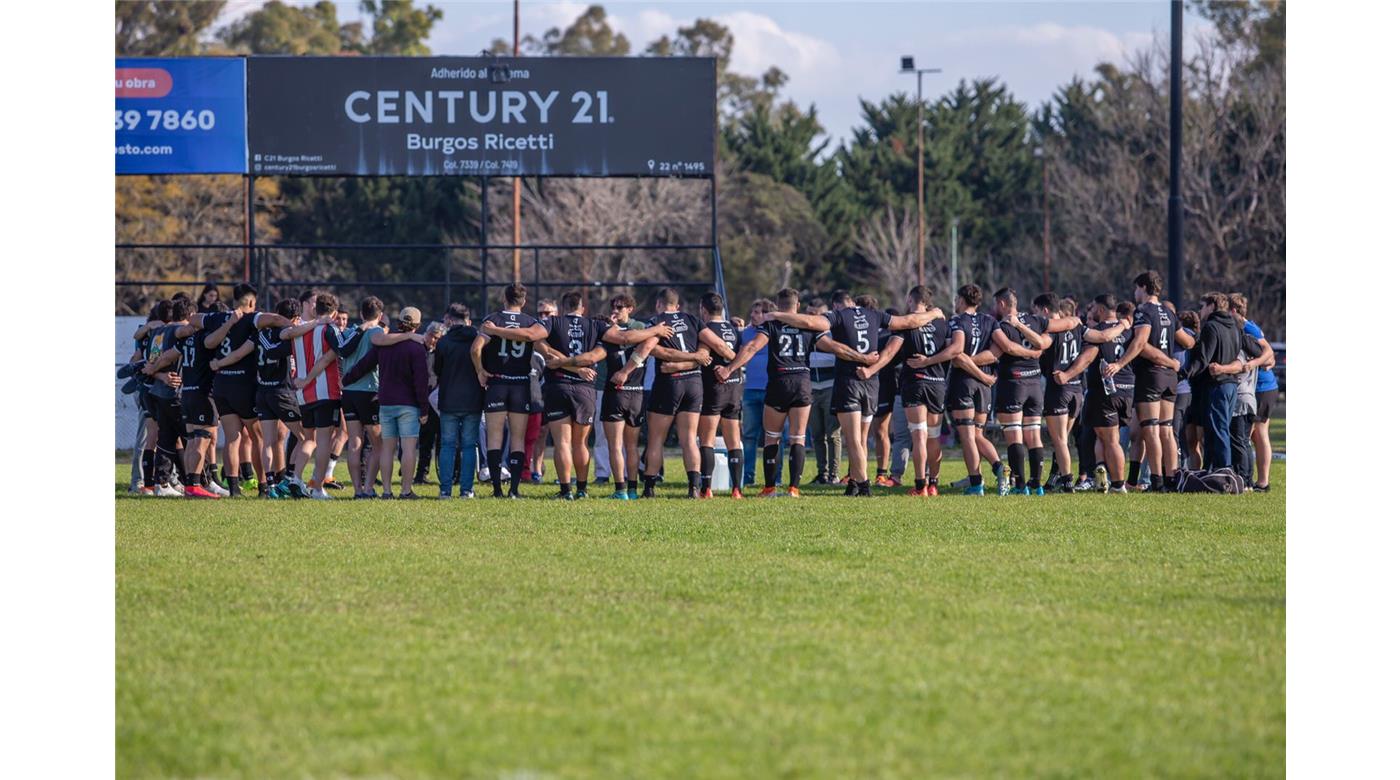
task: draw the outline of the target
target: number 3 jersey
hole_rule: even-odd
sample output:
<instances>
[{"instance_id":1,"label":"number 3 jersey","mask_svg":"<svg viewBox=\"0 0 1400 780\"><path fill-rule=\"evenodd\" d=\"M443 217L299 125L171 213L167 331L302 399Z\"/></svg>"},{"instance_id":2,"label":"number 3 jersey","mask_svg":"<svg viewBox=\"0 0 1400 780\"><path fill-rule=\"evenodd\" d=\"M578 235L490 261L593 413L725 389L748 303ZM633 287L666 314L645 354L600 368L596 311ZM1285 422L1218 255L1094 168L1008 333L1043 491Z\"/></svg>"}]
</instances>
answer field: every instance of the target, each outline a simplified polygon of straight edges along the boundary
<instances>
[{"instance_id":1,"label":"number 3 jersey","mask_svg":"<svg viewBox=\"0 0 1400 780\"><path fill-rule=\"evenodd\" d=\"M559 352L570 358L592 351L599 345L604 334L614 325L610 322L574 314L565 314L540 320L548 332L546 343ZM546 374L547 381L571 384L592 384L574 372L563 369L549 369Z\"/></svg>"},{"instance_id":2,"label":"number 3 jersey","mask_svg":"<svg viewBox=\"0 0 1400 780\"><path fill-rule=\"evenodd\" d=\"M831 334L827 332L817 332L783 324L775 320L767 320L759 329L769 338L767 370L770 376L799 374L805 376L810 375L809 360L815 344L822 337Z\"/></svg>"},{"instance_id":3,"label":"number 3 jersey","mask_svg":"<svg viewBox=\"0 0 1400 780\"><path fill-rule=\"evenodd\" d=\"M482 367L493 376L492 382L502 384L525 384L529 382L531 369L533 349L531 342L513 340L490 336L482 351ZM484 321L504 329L523 329L531 327L539 322L535 317L522 312L500 311L486 317Z\"/></svg>"}]
</instances>

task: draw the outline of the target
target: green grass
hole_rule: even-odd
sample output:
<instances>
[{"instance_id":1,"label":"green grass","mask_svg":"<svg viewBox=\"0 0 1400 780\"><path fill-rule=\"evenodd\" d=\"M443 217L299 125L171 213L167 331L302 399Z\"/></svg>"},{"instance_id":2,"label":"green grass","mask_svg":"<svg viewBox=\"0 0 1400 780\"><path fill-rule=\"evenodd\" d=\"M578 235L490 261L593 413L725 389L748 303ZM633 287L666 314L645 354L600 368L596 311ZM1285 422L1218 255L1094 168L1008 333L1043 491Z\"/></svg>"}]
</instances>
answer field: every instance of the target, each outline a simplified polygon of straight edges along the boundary
<instances>
[{"instance_id":1,"label":"green grass","mask_svg":"<svg viewBox=\"0 0 1400 780\"><path fill-rule=\"evenodd\" d=\"M530 486L523 502L202 502L117 498L117 762L120 776L480 776L484 777L1282 775L1285 743L1285 463L1277 463L1272 493L1239 497L1134 495L850 500L814 488L802 499L554 503L549 486ZM948 463L945 482L961 475L960 464Z\"/></svg>"}]
</instances>

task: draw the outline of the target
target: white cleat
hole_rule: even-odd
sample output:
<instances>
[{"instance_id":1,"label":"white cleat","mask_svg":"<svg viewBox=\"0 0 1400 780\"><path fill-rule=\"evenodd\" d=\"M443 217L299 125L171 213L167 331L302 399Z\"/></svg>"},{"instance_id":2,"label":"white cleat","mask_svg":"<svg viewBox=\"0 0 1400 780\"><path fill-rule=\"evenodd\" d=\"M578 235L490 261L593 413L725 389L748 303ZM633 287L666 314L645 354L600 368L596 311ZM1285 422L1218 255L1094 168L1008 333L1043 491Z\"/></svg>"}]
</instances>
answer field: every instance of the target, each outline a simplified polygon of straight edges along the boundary
<instances>
[{"instance_id":1,"label":"white cleat","mask_svg":"<svg viewBox=\"0 0 1400 780\"><path fill-rule=\"evenodd\" d=\"M331 500L332 498L326 491L324 488L319 487L312 490L309 497L316 500Z\"/></svg>"},{"instance_id":2,"label":"white cleat","mask_svg":"<svg viewBox=\"0 0 1400 780\"><path fill-rule=\"evenodd\" d=\"M184 491L167 484L156 485L154 495L158 497L183 497Z\"/></svg>"},{"instance_id":3,"label":"white cleat","mask_svg":"<svg viewBox=\"0 0 1400 780\"><path fill-rule=\"evenodd\" d=\"M211 480L209 485L205 486L208 491L217 495L222 498L230 495L228 490L216 481Z\"/></svg>"}]
</instances>

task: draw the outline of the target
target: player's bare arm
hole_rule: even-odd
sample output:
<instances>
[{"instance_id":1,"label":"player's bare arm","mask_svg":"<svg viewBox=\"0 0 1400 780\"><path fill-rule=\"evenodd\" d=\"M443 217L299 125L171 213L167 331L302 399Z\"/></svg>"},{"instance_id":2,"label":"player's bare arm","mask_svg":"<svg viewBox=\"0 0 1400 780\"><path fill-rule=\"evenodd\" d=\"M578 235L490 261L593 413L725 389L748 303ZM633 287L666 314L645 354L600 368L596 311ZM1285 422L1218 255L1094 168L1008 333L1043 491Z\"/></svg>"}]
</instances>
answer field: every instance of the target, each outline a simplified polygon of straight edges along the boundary
<instances>
[{"instance_id":1,"label":"player's bare arm","mask_svg":"<svg viewBox=\"0 0 1400 780\"><path fill-rule=\"evenodd\" d=\"M1037 349L1042 351L1049 348L1053 345L1053 340L1049 335L1037 333L1017 317L1012 317L1009 321L1022 335L1027 340L1035 344Z\"/></svg>"},{"instance_id":2,"label":"player's bare arm","mask_svg":"<svg viewBox=\"0 0 1400 780\"><path fill-rule=\"evenodd\" d=\"M965 341L965 333L958 331L953 334L948 343L943 349L931 356L915 355L905 363L911 368L922 368L950 361L963 352Z\"/></svg>"},{"instance_id":3,"label":"player's bare arm","mask_svg":"<svg viewBox=\"0 0 1400 780\"><path fill-rule=\"evenodd\" d=\"M386 347L406 341L414 341L421 344L425 341L424 334L399 332L400 333L389 333L383 330L380 330L370 335L370 342L372 346L379 347Z\"/></svg>"},{"instance_id":4,"label":"player's bare arm","mask_svg":"<svg viewBox=\"0 0 1400 780\"><path fill-rule=\"evenodd\" d=\"M479 332L491 336L513 341L535 342L547 338L548 332L544 326L538 323L525 328L504 328L487 321L481 324Z\"/></svg>"},{"instance_id":5,"label":"player's bare arm","mask_svg":"<svg viewBox=\"0 0 1400 780\"><path fill-rule=\"evenodd\" d=\"M1125 320L1119 320L1109 327L1101 330L1090 329L1085 332L1083 339L1085 343L1092 344L1101 344L1110 342L1117 338L1127 328L1128 324Z\"/></svg>"},{"instance_id":6,"label":"player's bare arm","mask_svg":"<svg viewBox=\"0 0 1400 780\"><path fill-rule=\"evenodd\" d=\"M204 346L211 349L218 346L227 336L234 324L241 320L244 315L241 309L234 309L229 317L216 329L207 333L204 339Z\"/></svg>"},{"instance_id":7,"label":"player's bare arm","mask_svg":"<svg viewBox=\"0 0 1400 780\"><path fill-rule=\"evenodd\" d=\"M1140 356L1157 366L1175 371L1179 369L1179 361L1150 343L1145 343L1141 349Z\"/></svg>"},{"instance_id":8,"label":"player's bare arm","mask_svg":"<svg viewBox=\"0 0 1400 780\"><path fill-rule=\"evenodd\" d=\"M936 319L942 318L942 312L936 308L926 311L891 316L889 327L891 331L913 330L921 327Z\"/></svg>"},{"instance_id":9,"label":"player's bare arm","mask_svg":"<svg viewBox=\"0 0 1400 780\"><path fill-rule=\"evenodd\" d=\"M675 334L669 323L659 323L648 328L642 329L630 329L619 327L609 328L602 336L603 341L618 346L629 346L641 343L650 338L669 338Z\"/></svg>"},{"instance_id":10,"label":"player's bare arm","mask_svg":"<svg viewBox=\"0 0 1400 780\"><path fill-rule=\"evenodd\" d=\"M721 381L727 381L731 375L737 372L745 365L761 350L769 344L768 336L761 331L756 333L754 337L743 345L728 364L715 368L715 376Z\"/></svg>"},{"instance_id":11,"label":"player's bare arm","mask_svg":"<svg viewBox=\"0 0 1400 780\"><path fill-rule=\"evenodd\" d=\"M471 358L477 374L479 383L484 389L487 385L491 375L483 368L482 356L483 350L489 339L484 334L478 333L470 348Z\"/></svg>"},{"instance_id":12,"label":"player's bare arm","mask_svg":"<svg viewBox=\"0 0 1400 780\"><path fill-rule=\"evenodd\" d=\"M216 358L210 361L210 368L216 372L225 366L234 364L251 353L255 346L254 342L250 339L234 350L227 356L223 358Z\"/></svg>"},{"instance_id":13,"label":"player's bare arm","mask_svg":"<svg viewBox=\"0 0 1400 780\"><path fill-rule=\"evenodd\" d=\"M1032 359L1040 357L1041 349L1029 349L1016 342L1012 341L1000 328L992 331L991 344L1000 350L1000 355L1009 355L1022 358ZM1046 339L1046 346L1049 346L1050 339Z\"/></svg>"},{"instance_id":14,"label":"player's bare arm","mask_svg":"<svg viewBox=\"0 0 1400 780\"><path fill-rule=\"evenodd\" d=\"M831 326L825 316L804 314L796 312L774 311L768 314L768 319L775 320L784 324L806 330L819 331L828 330Z\"/></svg>"},{"instance_id":15,"label":"player's bare arm","mask_svg":"<svg viewBox=\"0 0 1400 780\"><path fill-rule=\"evenodd\" d=\"M1063 316L1057 319L1051 320L1047 323L1047 328L1046 333L1051 334L1056 334L1066 332L1074 329L1078 327L1082 324L1080 319L1076 316Z\"/></svg>"},{"instance_id":16,"label":"player's bare arm","mask_svg":"<svg viewBox=\"0 0 1400 780\"><path fill-rule=\"evenodd\" d=\"M877 355L876 361L870 365L858 367L856 371L856 376L861 379L868 379L878 374L898 353L902 347L904 340L902 336L892 334L885 346Z\"/></svg>"},{"instance_id":17,"label":"player's bare arm","mask_svg":"<svg viewBox=\"0 0 1400 780\"><path fill-rule=\"evenodd\" d=\"M814 344L814 348L835 355L838 359L862 365L870 365L877 361L879 357L878 353L861 353L850 347L837 341L824 333Z\"/></svg>"},{"instance_id":18,"label":"player's bare arm","mask_svg":"<svg viewBox=\"0 0 1400 780\"><path fill-rule=\"evenodd\" d=\"M280 340L293 340L313 330L318 326L330 324L332 320L331 315L324 315L324 316L282 329L279 334Z\"/></svg>"},{"instance_id":19,"label":"player's bare arm","mask_svg":"<svg viewBox=\"0 0 1400 780\"><path fill-rule=\"evenodd\" d=\"M715 332L707 328L699 330L699 340L701 344L709 349L712 354L717 354L721 358L727 361L732 359L735 353Z\"/></svg>"},{"instance_id":20,"label":"player's bare arm","mask_svg":"<svg viewBox=\"0 0 1400 780\"><path fill-rule=\"evenodd\" d=\"M1107 365L1104 370L1105 375L1110 377L1115 375L1141 353L1143 349L1147 344L1152 328L1148 323L1134 327L1133 337L1118 360Z\"/></svg>"},{"instance_id":21,"label":"player's bare arm","mask_svg":"<svg viewBox=\"0 0 1400 780\"><path fill-rule=\"evenodd\" d=\"M332 362L338 359L338 356L334 350L326 350L315 362L304 377L299 377L295 383L297 389L303 389L314 381L321 373L327 369Z\"/></svg>"},{"instance_id":22,"label":"player's bare arm","mask_svg":"<svg viewBox=\"0 0 1400 780\"><path fill-rule=\"evenodd\" d=\"M1099 348L1090 346L1084 349L1074 363L1063 370L1053 372L1052 379L1062 386L1081 375L1099 354Z\"/></svg>"}]
</instances>

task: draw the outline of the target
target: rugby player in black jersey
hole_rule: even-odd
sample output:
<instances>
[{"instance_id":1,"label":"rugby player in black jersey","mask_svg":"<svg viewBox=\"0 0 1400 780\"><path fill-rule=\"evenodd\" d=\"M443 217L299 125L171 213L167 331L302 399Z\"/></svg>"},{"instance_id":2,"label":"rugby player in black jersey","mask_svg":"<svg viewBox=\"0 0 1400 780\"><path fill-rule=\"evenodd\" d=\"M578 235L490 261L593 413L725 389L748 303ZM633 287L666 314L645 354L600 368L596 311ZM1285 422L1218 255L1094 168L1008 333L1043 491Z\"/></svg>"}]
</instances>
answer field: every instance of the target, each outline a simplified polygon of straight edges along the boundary
<instances>
[{"instance_id":1,"label":"rugby player in black jersey","mask_svg":"<svg viewBox=\"0 0 1400 780\"><path fill-rule=\"evenodd\" d=\"M1043 350L1053 345L1053 334L1071 329L1079 324L1077 319L1050 320L1038 314L1019 311L1015 290L1003 288L994 295L999 322L988 352L972 359L979 366L992 359L997 361L996 414L1007 441L1013 484L1009 492L1026 495L1044 495L1041 481L1043 462L1043 448L1040 433L1045 391L1039 359ZM1026 467L1029 461L1031 479L1027 482Z\"/></svg>"},{"instance_id":2,"label":"rugby player in black jersey","mask_svg":"<svg viewBox=\"0 0 1400 780\"><path fill-rule=\"evenodd\" d=\"M1101 463L1095 467L1095 485L1103 492L1126 492L1124 485L1125 458L1120 443L1120 427L1129 424L1133 389L1131 368L1120 371L1116 378L1105 373L1103 368L1121 357L1127 344L1126 323L1118 318L1116 297L1110 294L1095 296L1093 307L1095 323L1084 332L1084 348L1079 357L1062 375L1070 379L1085 371L1086 396L1084 424L1092 428L1102 454Z\"/></svg>"},{"instance_id":3,"label":"rugby player in black jersey","mask_svg":"<svg viewBox=\"0 0 1400 780\"><path fill-rule=\"evenodd\" d=\"M949 321L950 331L964 334L963 352L955 355L949 375L947 406L960 442L968 474L968 484L964 492L969 495L984 495L984 488L980 465L983 458L989 460L998 482L998 491L1003 495L1009 492L1009 483L996 449L982 432L990 410L991 386L995 380L995 373L982 367L994 363L997 355L990 352L994 342L1000 344L1005 352L1015 353L1020 347L1011 343L999 329L995 319L989 314L977 311L982 299L981 289L974 283L959 288L957 304L960 310Z\"/></svg>"},{"instance_id":4,"label":"rugby player in black jersey","mask_svg":"<svg viewBox=\"0 0 1400 780\"><path fill-rule=\"evenodd\" d=\"M158 473L146 475L146 484L152 486L154 496L184 496L190 482L186 477L183 442L186 434L179 398L181 350L176 346L175 331L187 322L192 305L187 296L161 302L157 308L163 321L160 326L150 331L146 340L145 363L142 372L150 381L147 397L148 407L156 423L154 467ZM180 478L178 490L169 484L172 473Z\"/></svg>"},{"instance_id":5,"label":"rugby player in black jersey","mask_svg":"<svg viewBox=\"0 0 1400 780\"><path fill-rule=\"evenodd\" d=\"M604 342L606 374L600 416L609 451L609 458L612 468L615 490L611 498L621 500L634 500L639 497L637 492L640 469L639 440L644 411L644 390L642 374L648 356L659 340L652 336L637 345L624 347ZM632 317L637 301L629 294L620 294L612 298L609 320L618 330L636 330L648 328L646 324Z\"/></svg>"},{"instance_id":6,"label":"rugby player in black jersey","mask_svg":"<svg viewBox=\"0 0 1400 780\"><path fill-rule=\"evenodd\" d=\"M894 353L890 362L899 372L898 382L910 436L910 460L914 475L914 486L908 493L912 496L936 496L942 454L939 433L945 408L948 370L953 357L963 351L964 333L950 331L949 322L933 304L933 290L920 284L909 291L906 301L906 312L913 314L933 312L940 316L917 328L892 332L887 349L893 344ZM886 350L882 349L881 361L885 360Z\"/></svg>"},{"instance_id":7,"label":"rugby player in black jersey","mask_svg":"<svg viewBox=\"0 0 1400 780\"><path fill-rule=\"evenodd\" d=\"M212 464L217 421L210 393L213 374L209 364L216 352L205 345L202 332L207 314L188 314L188 318L172 332L179 357L181 415L186 426L185 469L185 496L192 498L214 498L228 495L228 491L209 478L205 470L206 463Z\"/></svg>"},{"instance_id":8,"label":"rugby player in black jersey","mask_svg":"<svg viewBox=\"0 0 1400 780\"><path fill-rule=\"evenodd\" d=\"M698 318L680 310L680 297L676 290L664 287L655 298L656 313L649 325L667 325L673 334L659 339L650 356L657 362L647 415L648 438L643 476L643 498L653 497L664 457L663 447L666 436L674 422L687 476L687 497L698 498L700 487L700 459L697 441L699 418L703 402L702 369L712 361L709 350L701 344L699 335L703 327Z\"/></svg>"},{"instance_id":9,"label":"rugby player in black jersey","mask_svg":"<svg viewBox=\"0 0 1400 780\"><path fill-rule=\"evenodd\" d=\"M1179 367L1171 356L1178 346L1190 349L1196 340L1181 327L1176 314L1159 301L1164 282L1157 272L1149 270L1138 275L1134 281L1137 306L1133 316L1132 337L1122 357L1105 368L1105 373L1113 377L1126 365L1131 365L1137 378L1134 399L1140 433L1150 474L1150 490L1164 491L1164 480L1174 477L1177 460L1177 445L1172 425Z\"/></svg>"},{"instance_id":10,"label":"rugby player in black jersey","mask_svg":"<svg viewBox=\"0 0 1400 780\"><path fill-rule=\"evenodd\" d=\"M714 445L717 433L723 436L726 446L731 498L742 498L741 485L744 455L741 432L741 416L745 375L742 369L720 382L714 372L735 357L740 341L739 331L725 316L724 300L716 293L710 292L701 296L701 307L705 320L699 333L700 341L711 353L713 361L702 373L703 396L698 435L701 470L701 497L712 498L711 482L715 464Z\"/></svg>"},{"instance_id":11,"label":"rugby player in black jersey","mask_svg":"<svg viewBox=\"0 0 1400 780\"><path fill-rule=\"evenodd\" d=\"M494 497L520 498L519 486L525 463L525 439L530 413L530 375L533 351L530 345L547 337L546 328L533 316L522 312L526 301L526 289L514 283L503 288L502 310L485 317L470 350L480 382L485 390L485 411L487 434L487 464L490 471ZM502 492L500 471L505 429L508 419L510 432L509 457L510 490L508 494Z\"/></svg>"},{"instance_id":12,"label":"rugby player in black jersey","mask_svg":"<svg viewBox=\"0 0 1400 780\"><path fill-rule=\"evenodd\" d=\"M289 495L288 488L293 482L289 479L296 471L286 457L289 436L298 442L305 436L301 426L300 404L291 379L291 363L292 343L269 330L259 330L256 335L255 346L257 364L255 408L262 434L262 450L260 454L268 480L268 497L279 498ZM275 312L295 326L300 324L299 305L295 299L284 299L277 304Z\"/></svg>"},{"instance_id":13,"label":"rugby player in black jersey","mask_svg":"<svg viewBox=\"0 0 1400 780\"><path fill-rule=\"evenodd\" d=\"M1074 474L1069 441L1071 421L1078 418L1083 406L1084 394L1082 376L1067 377L1064 373L1075 361L1082 350L1084 325L1080 322L1075 327L1055 333L1051 347L1043 352L1040 359L1042 372L1045 378L1044 405L1044 426L1050 437L1053 453L1054 472L1046 486L1068 492L1072 490ZM1036 296L1033 303L1036 312L1048 320L1052 327L1062 319L1074 318L1077 323L1072 299L1058 300L1052 292Z\"/></svg>"},{"instance_id":14,"label":"rugby player in black jersey","mask_svg":"<svg viewBox=\"0 0 1400 780\"><path fill-rule=\"evenodd\" d=\"M816 316L800 325L782 321L774 316L780 313L796 315L801 296L795 289L785 288L776 294L776 307L759 327L755 336L741 347L733 360L715 371L716 380L725 381L737 374L754 355L768 345L768 380L765 393L763 418L765 486L759 497L776 496L776 474L784 420L789 424L789 496L800 497L799 483L805 464L805 435L812 399L809 360L814 348L830 352L839 357L867 367L879 359L877 352L860 353L833 340L829 332L816 328L816 322L826 322L824 317ZM863 495L870 495L867 483Z\"/></svg>"},{"instance_id":15,"label":"rugby player in black jersey","mask_svg":"<svg viewBox=\"0 0 1400 780\"><path fill-rule=\"evenodd\" d=\"M849 348L837 354L832 410L838 418L847 450L850 475L846 495L869 495L867 438L878 405L879 393L878 373L861 371L878 361L880 329L905 330L920 327L935 318L933 312L892 316L882 310L858 306L847 291L839 290L832 294L832 310L823 316L800 314L796 312L774 312L771 316L782 323L819 332L827 331L834 342ZM858 361L842 357L851 352L865 357Z\"/></svg>"},{"instance_id":16,"label":"rugby player in black jersey","mask_svg":"<svg viewBox=\"0 0 1400 780\"><path fill-rule=\"evenodd\" d=\"M658 325L644 330L624 330L616 328L610 320L585 316L582 294L570 291L560 298L560 313L540 320L547 333L546 339L536 342L535 348L545 356L547 370L543 385L544 417L554 441L554 459L560 487L559 499L586 499L590 451L587 439L592 428L597 407L596 391L593 382L596 377L595 366L607 357L606 344L629 347L670 332L666 325ZM569 493L571 477L573 481L573 493Z\"/></svg>"},{"instance_id":17,"label":"rugby player in black jersey","mask_svg":"<svg viewBox=\"0 0 1400 780\"><path fill-rule=\"evenodd\" d=\"M241 481L256 474L258 495L266 494L269 482L261 458L253 458L252 464L241 461L245 434L251 443L251 452L262 452L262 442L255 409L257 369L256 342L259 329L291 327L291 320L277 314L256 312L256 289L244 282L234 288L234 310L204 315L204 346L217 351L209 364L214 373L211 396L219 413L224 435L224 477L231 495L241 495Z\"/></svg>"}]
</instances>

